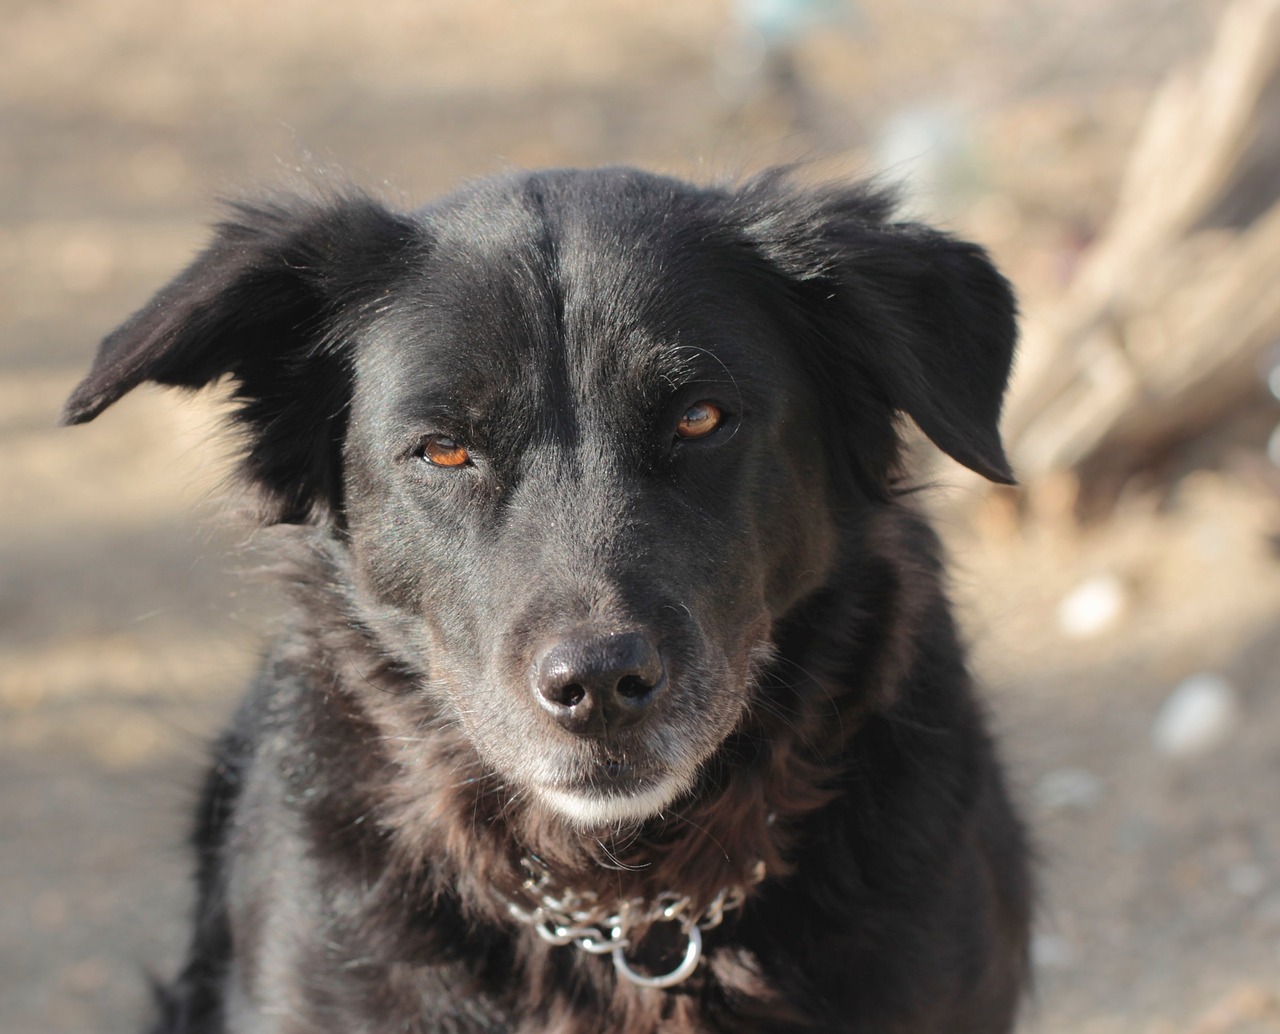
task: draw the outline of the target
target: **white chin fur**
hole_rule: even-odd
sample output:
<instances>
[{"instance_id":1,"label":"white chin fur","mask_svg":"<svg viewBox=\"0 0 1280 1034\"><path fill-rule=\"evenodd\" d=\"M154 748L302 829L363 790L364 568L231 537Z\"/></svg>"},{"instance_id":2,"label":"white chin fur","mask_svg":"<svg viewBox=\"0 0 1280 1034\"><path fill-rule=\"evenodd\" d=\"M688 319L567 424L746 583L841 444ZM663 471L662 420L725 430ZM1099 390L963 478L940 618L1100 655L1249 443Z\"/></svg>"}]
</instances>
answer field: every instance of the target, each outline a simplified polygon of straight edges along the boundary
<instances>
[{"instance_id":1,"label":"white chin fur","mask_svg":"<svg viewBox=\"0 0 1280 1034\"><path fill-rule=\"evenodd\" d=\"M540 795L544 802L580 827L596 827L611 826L640 821L657 815L687 788L687 780L677 776L669 776L657 785L631 795L609 795L602 793L576 792L557 790L542 790Z\"/></svg>"}]
</instances>

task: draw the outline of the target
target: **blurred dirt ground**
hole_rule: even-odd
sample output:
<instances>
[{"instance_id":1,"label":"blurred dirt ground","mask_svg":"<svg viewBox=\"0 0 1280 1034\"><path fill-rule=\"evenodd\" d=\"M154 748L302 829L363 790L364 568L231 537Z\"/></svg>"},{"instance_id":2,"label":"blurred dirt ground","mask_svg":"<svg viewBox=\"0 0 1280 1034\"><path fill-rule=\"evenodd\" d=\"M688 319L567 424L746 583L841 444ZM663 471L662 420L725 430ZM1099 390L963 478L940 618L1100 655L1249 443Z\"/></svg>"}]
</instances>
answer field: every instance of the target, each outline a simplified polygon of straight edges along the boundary
<instances>
[{"instance_id":1,"label":"blurred dirt ground","mask_svg":"<svg viewBox=\"0 0 1280 1034\"><path fill-rule=\"evenodd\" d=\"M140 391L87 428L56 430L51 424L97 341L192 254L216 210L210 199L259 184L344 174L405 204L507 165L631 163L705 177L792 158L824 158L824 169L914 174L925 187L916 204L993 247L1034 310L1057 295L1102 219L1146 99L1166 68L1203 48L1220 5L1209 0L1042 3L867 0L795 43L771 76L728 2L577 0L348 3L134 0L4 0L0 53L0 879L0 1030L13 1034L135 1031L146 1008L146 972L170 972L183 941L188 865L183 838L207 739L229 710L271 625L271 592L255 577L252 535L223 486L215 403ZM960 471L942 468L932 498L955 557L956 591L1043 857L1044 901L1037 944L1039 990L1023 1029L1048 1034L1220 1034L1280 1030L1280 494L1261 450L1274 416L1262 414L1125 497L1110 522L1080 530L1043 490L1026 520L1001 496L975 502ZM1207 671L1231 685L1233 708L1200 753L1172 757L1153 746L1152 729L1176 684ZM1082 582L1104 578L1115 612L1086 638L1063 631L1059 606Z\"/></svg>"}]
</instances>

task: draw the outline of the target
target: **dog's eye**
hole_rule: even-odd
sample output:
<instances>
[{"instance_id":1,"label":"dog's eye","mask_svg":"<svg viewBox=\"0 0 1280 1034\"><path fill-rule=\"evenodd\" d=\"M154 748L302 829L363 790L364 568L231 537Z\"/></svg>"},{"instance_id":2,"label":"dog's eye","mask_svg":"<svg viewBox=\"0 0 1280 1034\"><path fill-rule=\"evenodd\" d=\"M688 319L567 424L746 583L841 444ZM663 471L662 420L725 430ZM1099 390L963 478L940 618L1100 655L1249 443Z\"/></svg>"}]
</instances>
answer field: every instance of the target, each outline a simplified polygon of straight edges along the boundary
<instances>
[{"instance_id":1,"label":"dog's eye","mask_svg":"<svg viewBox=\"0 0 1280 1034\"><path fill-rule=\"evenodd\" d=\"M703 438L715 431L723 423L724 415L720 408L713 403L704 400L696 403L687 410L677 424L676 433L678 438L686 440Z\"/></svg>"},{"instance_id":2,"label":"dog's eye","mask_svg":"<svg viewBox=\"0 0 1280 1034\"><path fill-rule=\"evenodd\" d=\"M436 434L427 437L420 448L420 456L436 467L455 468L464 466L470 463L469 451L455 440L445 435Z\"/></svg>"}]
</instances>

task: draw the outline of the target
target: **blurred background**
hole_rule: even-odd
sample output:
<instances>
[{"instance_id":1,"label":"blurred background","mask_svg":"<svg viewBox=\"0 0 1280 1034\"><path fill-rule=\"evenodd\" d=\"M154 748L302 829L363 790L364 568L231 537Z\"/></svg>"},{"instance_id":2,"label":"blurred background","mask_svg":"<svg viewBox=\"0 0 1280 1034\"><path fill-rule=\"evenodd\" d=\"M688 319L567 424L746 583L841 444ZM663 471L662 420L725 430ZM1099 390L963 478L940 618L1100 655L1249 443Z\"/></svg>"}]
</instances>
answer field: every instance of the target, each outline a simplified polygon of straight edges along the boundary
<instances>
[{"instance_id":1,"label":"blurred background","mask_svg":"<svg viewBox=\"0 0 1280 1034\"><path fill-rule=\"evenodd\" d=\"M220 196L339 174L409 206L468 178L513 167L627 162L707 180L801 158L814 176L882 174L906 184L910 211L987 244L1021 292L1026 340L1005 424L1023 489L993 491L921 450L929 496L954 558L955 590L1042 858L1043 901L1035 946L1039 990L1022 1028L1029 1032L1204 1034L1280 1031L1280 286L1280 5L1274 0L632 0L383 0L377 4L307 0L0 0L0 805L0 1029L9 1034L136 1030L146 1007L146 972L171 973L184 941L189 865L183 840L208 738L228 714L272 621L271 589L255 577L252 535L224 484L215 402L140 390L88 428L53 429L58 410L101 338L199 248Z\"/></svg>"}]
</instances>

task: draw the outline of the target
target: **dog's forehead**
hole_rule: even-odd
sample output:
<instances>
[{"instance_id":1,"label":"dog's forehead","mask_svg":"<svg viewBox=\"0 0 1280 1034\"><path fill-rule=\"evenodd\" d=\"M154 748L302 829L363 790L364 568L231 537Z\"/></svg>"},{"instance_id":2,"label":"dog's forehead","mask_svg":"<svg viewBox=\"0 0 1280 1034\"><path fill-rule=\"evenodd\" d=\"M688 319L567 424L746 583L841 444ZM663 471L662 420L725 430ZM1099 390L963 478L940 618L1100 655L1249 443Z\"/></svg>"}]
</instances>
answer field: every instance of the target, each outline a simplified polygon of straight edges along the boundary
<instances>
[{"instance_id":1,"label":"dog's forehead","mask_svg":"<svg viewBox=\"0 0 1280 1034\"><path fill-rule=\"evenodd\" d=\"M501 191L492 186L423 214L432 246L412 289L394 308L393 323L394 361L380 364L392 378L391 391L412 400L428 394L479 408L514 395L534 405L568 406L602 403L627 411L687 381L731 377L728 368L750 334L731 285L702 241L708 236L705 212L699 221L694 201L660 185L611 182L607 178L590 181L585 189L574 180L521 182Z\"/></svg>"}]
</instances>

